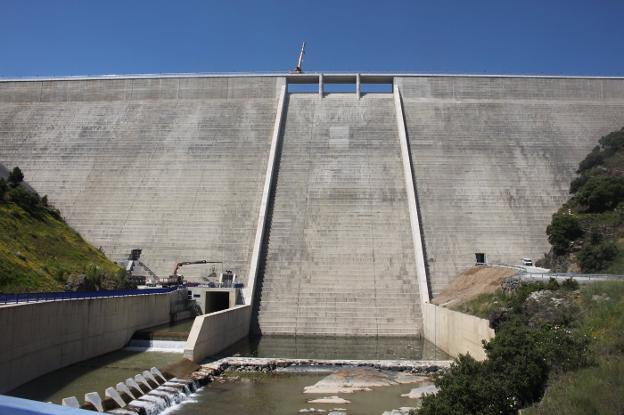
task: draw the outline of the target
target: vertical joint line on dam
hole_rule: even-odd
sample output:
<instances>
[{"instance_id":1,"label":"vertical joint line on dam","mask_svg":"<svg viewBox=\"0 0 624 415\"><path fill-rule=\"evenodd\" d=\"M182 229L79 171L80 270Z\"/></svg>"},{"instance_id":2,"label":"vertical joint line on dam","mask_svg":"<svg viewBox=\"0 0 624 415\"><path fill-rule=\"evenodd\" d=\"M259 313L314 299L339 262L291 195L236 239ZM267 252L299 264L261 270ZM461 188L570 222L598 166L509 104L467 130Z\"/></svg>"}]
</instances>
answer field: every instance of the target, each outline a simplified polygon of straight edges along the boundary
<instances>
[{"instance_id":1,"label":"vertical joint line on dam","mask_svg":"<svg viewBox=\"0 0 624 415\"><path fill-rule=\"evenodd\" d=\"M265 181L260 206L255 238L253 247L247 283L244 289L244 296L245 304L251 305L254 297L254 293L259 266L262 243L267 225L266 220L269 202L270 193L274 179L275 166L279 141L281 137L282 120L285 108L287 85L284 83L281 87L276 113L271 142L271 144L265 177Z\"/></svg>"},{"instance_id":2,"label":"vertical joint line on dam","mask_svg":"<svg viewBox=\"0 0 624 415\"><path fill-rule=\"evenodd\" d=\"M423 250L423 244L416 201L415 184L407 139L407 134L404 117L399 86L395 83L393 87L393 91L397 123L405 183L409 212L417 275L421 302L421 307L425 304L429 303L430 299Z\"/></svg>"}]
</instances>

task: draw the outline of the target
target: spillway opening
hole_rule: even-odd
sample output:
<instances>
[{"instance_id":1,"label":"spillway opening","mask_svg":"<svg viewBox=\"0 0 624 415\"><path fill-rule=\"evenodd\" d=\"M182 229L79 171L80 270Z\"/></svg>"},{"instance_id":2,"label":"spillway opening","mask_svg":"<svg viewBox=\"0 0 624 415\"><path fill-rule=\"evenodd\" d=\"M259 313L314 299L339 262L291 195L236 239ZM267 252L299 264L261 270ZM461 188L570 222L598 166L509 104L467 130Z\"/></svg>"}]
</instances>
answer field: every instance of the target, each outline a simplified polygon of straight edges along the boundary
<instances>
[{"instance_id":1,"label":"spillway opening","mask_svg":"<svg viewBox=\"0 0 624 415\"><path fill-rule=\"evenodd\" d=\"M227 309L230 307L230 296L229 292L216 292L206 292L206 296L205 313L211 313Z\"/></svg>"},{"instance_id":2,"label":"spillway opening","mask_svg":"<svg viewBox=\"0 0 624 415\"><path fill-rule=\"evenodd\" d=\"M362 95L366 94L385 93L393 93L393 82L387 83L362 83L360 87L360 92Z\"/></svg>"},{"instance_id":3,"label":"spillway opening","mask_svg":"<svg viewBox=\"0 0 624 415\"><path fill-rule=\"evenodd\" d=\"M357 87L356 83L332 83L326 82L323 88L324 94L339 93L346 93L355 94L357 91Z\"/></svg>"},{"instance_id":4,"label":"spillway opening","mask_svg":"<svg viewBox=\"0 0 624 415\"><path fill-rule=\"evenodd\" d=\"M319 87L318 83L292 83L288 82L287 89L288 93L319 93Z\"/></svg>"}]
</instances>

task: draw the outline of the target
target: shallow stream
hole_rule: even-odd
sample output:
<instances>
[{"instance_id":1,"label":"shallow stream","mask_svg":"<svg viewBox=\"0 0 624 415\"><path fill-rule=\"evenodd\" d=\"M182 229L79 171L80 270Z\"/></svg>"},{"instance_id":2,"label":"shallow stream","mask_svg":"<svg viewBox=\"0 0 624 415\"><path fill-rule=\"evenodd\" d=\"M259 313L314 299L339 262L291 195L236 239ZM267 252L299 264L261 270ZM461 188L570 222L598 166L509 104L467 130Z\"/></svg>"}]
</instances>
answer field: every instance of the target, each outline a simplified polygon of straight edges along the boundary
<instances>
[{"instance_id":1,"label":"shallow stream","mask_svg":"<svg viewBox=\"0 0 624 415\"><path fill-rule=\"evenodd\" d=\"M350 400L352 404L310 404L306 401L323 396L303 394L303 388L313 384L327 375L301 370L297 373L265 374L261 373L243 374L234 373L238 379L212 383L203 388L191 399L165 412L183 415L204 414L297 414L300 409L313 408L329 411L335 408L346 408L349 415L362 414L381 414L384 410L415 405L415 401L399 396L417 386L412 384L397 385L375 388L370 392L356 392L352 394L338 394L344 398ZM407 359L412 360L445 360L449 357L429 342L416 338L342 338L265 336L260 338L249 338L242 340L211 360L226 356L275 357L289 358L391 360ZM120 350L49 373L12 391L11 395L42 401L58 403L65 397L76 396L81 402L85 393L97 391L102 397L106 388L153 367L162 368L182 357L179 353L139 352Z\"/></svg>"},{"instance_id":2,"label":"shallow stream","mask_svg":"<svg viewBox=\"0 0 624 415\"><path fill-rule=\"evenodd\" d=\"M273 375L258 375L244 376L236 381L221 383L215 382L204 387L196 394L192 400L167 413L182 415L197 415L202 414L229 415L233 414L246 415L258 414L277 415L294 415L299 414L299 410L309 408L322 409L327 413L336 408L345 408L348 415L381 415L384 411L401 407L416 406L416 400L400 397L418 385L411 384L388 386L376 388L369 392L364 391L337 395L352 402L347 404L314 404L306 401L326 396L325 394L303 394L304 387L312 385L326 376L325 375L297 374L275 374Z\"/></svg>"}]
</instances>

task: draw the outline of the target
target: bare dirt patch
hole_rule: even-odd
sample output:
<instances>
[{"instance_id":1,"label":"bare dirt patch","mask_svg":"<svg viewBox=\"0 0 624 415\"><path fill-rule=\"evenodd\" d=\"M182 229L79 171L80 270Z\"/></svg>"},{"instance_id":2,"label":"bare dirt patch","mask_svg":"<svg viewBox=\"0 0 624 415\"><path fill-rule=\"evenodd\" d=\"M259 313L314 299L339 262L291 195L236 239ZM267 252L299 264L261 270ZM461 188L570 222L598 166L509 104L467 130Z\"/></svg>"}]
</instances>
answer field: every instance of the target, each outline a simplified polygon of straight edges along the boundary
<instances>
[{"instance_id":1,"label":"bare dirt patch","mask_svg":"<svg viewBox=\"0 0 624 415\"><path fill-rule=\"evenodd\" d=\"M481 294L494 292L501 287L501 282L516 273L515 269L483 266L475 266L459 274L446 289L432 300L433 304L449 307L455 307L473 299Z\"/></svg>"}]
</instances>

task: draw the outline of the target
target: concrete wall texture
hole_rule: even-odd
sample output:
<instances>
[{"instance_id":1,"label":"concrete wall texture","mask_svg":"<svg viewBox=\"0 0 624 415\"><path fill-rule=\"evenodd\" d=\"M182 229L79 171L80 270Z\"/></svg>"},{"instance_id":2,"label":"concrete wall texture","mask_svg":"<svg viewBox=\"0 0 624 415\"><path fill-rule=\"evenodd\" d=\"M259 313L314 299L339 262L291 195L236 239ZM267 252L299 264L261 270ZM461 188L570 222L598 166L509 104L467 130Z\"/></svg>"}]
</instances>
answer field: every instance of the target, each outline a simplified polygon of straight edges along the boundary
<instances>
[{"instance_id":1,"label":"concrete wall texture","mask_svg":"<svg viewBox=\"0 0 624 415\"><path fill-rule=\"evenodd\" d=\"M150 295L97 298L23 304L0 307L0 326L3 331L0 341L0 393L5 392L41 375L65 366L122 348L137 330L169 322L170 314L180 296L186 295L185 291Z\"/></svg>"},{"instance_id":2,"label":"concrete wall texture","mask_svg":"<svg viewBox=\"0 0 624 415\"><path fill-rule=\"evenodd\" d=\"M279 95L285 76L229 77L180 77L0 82L0 164L22 167L30 183L60 208L70 224L114 259L128 255L130 248L143 248L144 261L159 274L167 276L176 260L195 259L221 260L243 278L248 274ZM358 100L355 94L290 94L287 100L276 176L271 197L258 286L260 328L267 333L302 334L409 335L421 332L422 320L395 113L391 94L365 94ZM551 215L565 199L576 166L602 135L624 126L624 79L571 78L434 76L395 76L394 81L400 90L415 182L430 290L436 295L460 271L474 263L474 252L485 252L489 260L515 264L523 256L538 257L548 249L545 230Z\"/></svg>"},{"instance_id":3,"label":"concrete wall texture","mask_svg":"<svg viewBox=\"0 0 624 415\"><path fill-rule=\"evenodd\" d=\"M474 252L484 252L489 260L517 264L523 256L537 258L549 249L544 231L553 214L568 197L569 184L579 163L604 134L624 126L624 79L457 77L420 77L396 79L402 95L417 191L431 288L434 294L443 289L457 273L474 264Z\"/></svg>"},{"instance_id":4,"label":"concrete wall texture","mask_svg":"<svg viewBox=\"0 0 624 415\"><path fill-rule=\"evenodd\" d=\"M0 82L0 162L8 166L19 165L26 174L26 180L42 194L46 194L68 220L85 238L113 259L126 258L132 248L143 248L142 260L159 275L168 276L177 261L206 259L221 262L240 276L246 276L255 230L277 100L277 84L284 81L279 78L181 78L177 79L128 79L34 82Z\"/></svg>"},{"instance_id":5,"label":"concrete wall texture","mask_svg":"<svg viewBox=\"0 0 624 415\"><path fill-rule=\"evenodd\" d=\"M420 330L420 307L405 188L392 94L370 94L359 99L354 95L328 95L322 99L312 94L293 94L289 98L283 134L282 148L272 206L272 220L267 236L266 257L260 296L259 323L262 334L370 335L418 335Z\"/></svg>"},{"instance_id":6,"label":"concrete wall texture","mask_svg":"<svg viewBox=\"0 0 624 415\"><path fill-rule=\"evenodd\" d=\"M483 349L482 340L488 341L494 338L495 332L489 326L489 321L470 315L455 311L429 303L423 305L423 331L424 337L436 346L451 356L456 357L460 354L464 354L468 353L477 360L486 360L485 350Z\"/></svg>"},{"instance_id":7,"label":"concrete wall texture","mask_svg":"<svg viewBox=\"0 0 624 415\"><path fill-rule=\"evenodd\" d=\"M199 316L198 315L195 319L185 346L184 357L195 362L199 362L208 356L214 355L247 336L249 331L252 309L251 305L240 305L229 309Z\"/></svg>"}]
</instances>

